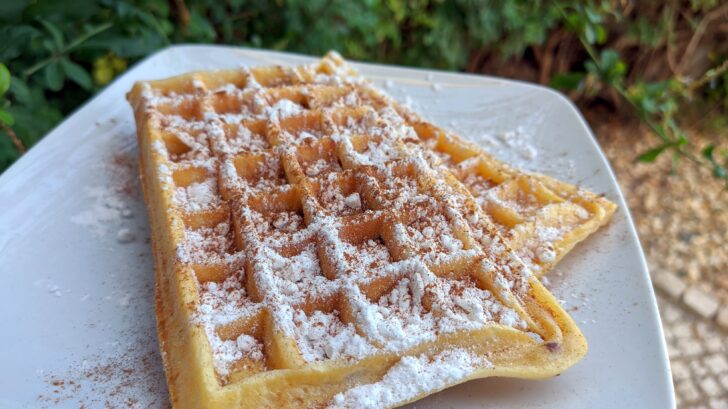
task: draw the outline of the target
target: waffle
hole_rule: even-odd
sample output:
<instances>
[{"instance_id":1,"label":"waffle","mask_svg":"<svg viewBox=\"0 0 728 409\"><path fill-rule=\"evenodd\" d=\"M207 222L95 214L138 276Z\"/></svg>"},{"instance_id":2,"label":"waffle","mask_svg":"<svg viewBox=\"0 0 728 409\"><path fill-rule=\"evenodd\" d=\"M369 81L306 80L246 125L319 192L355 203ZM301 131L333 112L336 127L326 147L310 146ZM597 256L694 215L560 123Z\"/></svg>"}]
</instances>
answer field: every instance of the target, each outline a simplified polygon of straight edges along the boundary
<instances>
[{"instance_id":1,"label":"waffle","mask_svg":"<svg viewBox=\"0 0 728 409\"><path fill-rule=\"evenodd\" d=\"M339 70L346 83L333 88L308 87L305 78L291 88L307 95L308 101L315 101L317 107L369 105L380 112L393 109L414 129L418 139L407 143L420 145L428 151L422 153L434 167L444 168L459 180L493 221L501 234L532 271L538 276L547 273L575 246L608 222L616 209L616 205L604 197L547 176L518 170L498 160L478 146L425 120L415 112L400 104L359 77L355 70L336 54L331 53L325 57L325 61Z\"/></svg>"},{"instance_id":2,"label":"waffle","mask_svg":"<svg viewBox=\"0 0 728 409\"><path fill-rule=\"evenodd\" d=\"M156 309L161 350L173 406L197 408L324 407L396 407L469 379L492 376L543 378L561 373L585 356L587 343L570 317L505 240L483 206L460 181L463 160L449 170L434 152L451 152L430 142L444 137L380 95L332 54L315 64L293 68L273 67L192 73L164 80L137 83L128 96L136 117L144 192L149 211L156 268ZM533 182L548 185L549 180L534 176Z\"/></svg>"}]
</instances>

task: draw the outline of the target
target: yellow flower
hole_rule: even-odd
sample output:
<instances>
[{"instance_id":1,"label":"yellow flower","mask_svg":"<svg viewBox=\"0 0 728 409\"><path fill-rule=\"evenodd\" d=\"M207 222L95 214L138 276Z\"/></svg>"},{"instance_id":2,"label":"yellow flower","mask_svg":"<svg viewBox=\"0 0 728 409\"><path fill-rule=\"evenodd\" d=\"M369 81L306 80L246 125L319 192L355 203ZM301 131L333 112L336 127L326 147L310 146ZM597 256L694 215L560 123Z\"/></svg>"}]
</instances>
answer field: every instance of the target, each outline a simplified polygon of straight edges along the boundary
<instances>
[{"instance_id":1,"label":"yellow flower","mask_svg":"<svg viewBox=\"0 0 728 409\"><path fill-rule=\"evenodd\" d=\"M112 53L107 54L96 59L93 64L93 77L95 82L99 85L104 85L110 82L115 77L126 70L127 66L127 61L119 57Z\"/></svg>"}]
</instances>

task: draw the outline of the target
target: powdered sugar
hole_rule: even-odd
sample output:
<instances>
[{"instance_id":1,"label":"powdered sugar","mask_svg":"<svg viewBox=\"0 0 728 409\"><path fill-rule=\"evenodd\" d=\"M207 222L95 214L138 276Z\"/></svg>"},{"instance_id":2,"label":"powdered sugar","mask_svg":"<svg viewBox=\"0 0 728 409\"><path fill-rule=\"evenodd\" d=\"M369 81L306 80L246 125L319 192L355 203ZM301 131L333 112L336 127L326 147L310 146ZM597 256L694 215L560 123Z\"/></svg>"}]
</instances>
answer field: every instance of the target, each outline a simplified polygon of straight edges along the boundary
<instances>
[{"instance_id":1,"label":"powdered sugar","mask_svg":"<svg viewBox=\"0 0 728 409\"><path fill-rule=\"evenodd\" d=\"M176 204L183 207L187 212L193 212L212 208L220 204L221 200L217 191L217 183L215 178L210 178L200 182L195 182L185 187L177 187L173 197Z\"/></svg>"},{"instance_id":2,"label":"powdered sugar","mask_svg":"<svg viewBox=\"0 0 728 409\"><path fill-rule=\"evenodd\" d=\"M463 243L455 237L452 229L448 221L443 214L439 213L430 214L424 213L420 217L406 227L411 243L426 262L435 263L441 262L455 253L463 249Z\"/></svg>"},{"instance_id":3,"label":"powdered sugar","mask_svg":"<svg viewBox=\"0 0 728 409\"><path fill-rule=\"evenodd\" d=\"M296 115L302 112L302 107L294 102L287 99L282 99L278 101L272 106L264 109L264 114L268 119L272 121L276 121Z\"/></svg>"},{"instance_id":4,"label":"powdered sugar","mask_svg":"<svg viewBox=\"0 0 728 409\"><path fill-rule=\"evenodd\" d=\"M180 137L154 145L164 159L158 166L160 176L186 220L208 210L229 211L228 215L214 216L225 221L211 225L205 217L202 227L185 227L183 240L176 247L178 261L192 267L198 277L200 302L193 320L204 328L209 340L218 374L225 378L240 360L265 360L256 327L264 317L272 318L276 328L295 341L304 362L339 360L354 361L379 352L404 352L426 341L434 340L441 334L499 324L524 329L524 320L498 300L507 292L521 289L512 283L521 273L517 266L500 266L510 253L494 238L492 230L478 230L481 245L467 238L463 193L449 187L444 175L426 163L417 133L402 114L371 93L342 92L334 106L311 109L315 86L288 87L286 78L274 83L280 93L272 93L270 80L259 76L262 85L255 83L250 72L245 89L223 87L224 96L213 96L201 85L196 92L205 103L193 104L194 100L157 97L156 102L169 104L160 120ZM484 257L499 265L498 275L502 280L497 297L468 279L456 280L437 276L432 272L467 265ZM314 81L336 84L350 80L316 73ZM350 303L351 311L342 322L339 302ZM467 218L485 223L488 219L469 209ZM412 358L424 368L430 363Z\"/></svg>"},{"instance_id":5,"label":"powdered sugar","mask_svg":"<svg viewBox=\"0 0 728 409\"><path fill-rule=\"evenodd\" d=\"M230 227L228 223L224 222L212 227L203 227L199 229L185 229L185 241L177 246L177 256L180 261L187 263L208 264L212 262L220 262L228 252L231 246L230 233Z\"/></svg>"},{"instance_id":6,"label":"powdered sugar","mask_svg":"<svg viewBox=\"0 0 728 409\"><path fill-rule=\"evenodd\" d=\"M200 284L200 303L198 309L199 314L197 315L196 320L205 325L209 325L214 328L227 324L239 319L251 316L260 310L260 306L252 302L247 295L244 283L243 271L241 270L236 274L234 274L225 279L222 283L212 282L208 282Z\"/></svg>"},{"instance_id":7,"label":"powdered sugar","mask_svg":"<svg viewBox=\"0 0 728 409\"><path fill-rule=\"evenodd\" d=\"M236 362L246 358L256 361L261 361L264 359L263 346L261 342L246 334L242 334L234 340L221 340L216 333L208 331L207 335L210 340L211 348L213 356L213 363L217 371L221 376L225 376L229 375L231 365Z\"/></svg>"},{"instance_id":8,"label":"powdered sugar","mask_svg":"<svg viewBox=\"0 0 728 409\"><path fill-rule=\"evenodd\" d=\"M464 349L460 348L445 351L432 358L426 355L403 357L399 362L392 366L381 380L375 383L358 386L347 391L336 395L329 404L329 408L373 409L400 405L419 396L438 390L457 382L461 382L480 368L487 368L492 366L487 360Z\"/></svg>"},{"instance_id":9,"label":"powdered sugar","mask_svg":"<svg viewBox=\"0 0 728 409\"><path fill-rule=\"evenodd\" d=\"M333 359L357 359L375 353L375 347L357 333L353 325L342 323L337 314L317 311L310 315L306 315L303 311L298 310L293 315L294 328L293 335L304 359L309 362Z\"/></svg>"},{"instance_id":10,"label":"powdered sugar","mask_svg":"<svg viewBox=\"0 0 728 409\"><path fill-rule=\"evenodd\" d=\"M313 298L331 295L336 291L336 285L323 276L314 245L309 245L299 253L291 257L285 257L272 248L265 246L259 247L253 258L254 266L254 272L259 288L264 298L273 303L301 304L309 297Z\"/></svg>"},{"instance_id":11,"label":"powdered sugar","mask_svg":"<svg viewBox=\"0 0 728 409\"><path fill-rule=\"evenodd\" d=\"M196 323L201 324L208 336L213 356L213 362L218 373L222 376L227 376L232 363L246 357L256 360L264 360L262 344L250 335L241 334L234 340L222 340L218 334L216 329L223 325L231 324L237 320L249 318L261 310L261 306L250 302L243 284L242 269L238 274L229 276L223 283L207 282L200 285L200 304L194 319Z\"/></svg>"},{"instance_id":12,"label":"powdered sugar","mask_svg":"<svg viewBox=\"0 0 728 409\"><path fill-rule=\"evenodd\" d=\"M359 193L355 192L344 198L344 203L350 208L354 210L360 210L362 205L361 203L361 199Z\"/></svg>"}]
</instances>

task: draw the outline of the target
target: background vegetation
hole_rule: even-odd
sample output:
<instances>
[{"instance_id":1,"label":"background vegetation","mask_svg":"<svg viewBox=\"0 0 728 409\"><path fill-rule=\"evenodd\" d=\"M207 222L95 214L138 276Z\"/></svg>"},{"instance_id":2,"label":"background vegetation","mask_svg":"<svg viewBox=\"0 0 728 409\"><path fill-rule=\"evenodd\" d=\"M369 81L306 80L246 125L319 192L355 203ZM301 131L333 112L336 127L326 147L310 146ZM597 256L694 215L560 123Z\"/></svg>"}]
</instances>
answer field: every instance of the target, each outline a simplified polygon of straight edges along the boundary
<instances>
[{"instance_id":1,"label":"background vegetation","mask_svg":"<svg viewBox=\"0 0 728 409\"><path fill-rule=\"evenodd\" d=\"M599 107L621 116L641 118L655 133L654 148L640 154L637 159L648 163L663 153L671 154L675 163L682 158L711 169L714 175L727 181L728 153L712 146L692 147L684 131L685 127L725 126L728 96L728 5L717 0L633 2L628 0L585 1L367 0L289 0L267 1L235 0L124 0L26 1L20 0L0 3L0 173L67 115L140 58L173 43L221 43L293 51L317 55L333 48L352 59L504 75L549 84L565 92L585 107Z\"/></svg>"}]
</instances>

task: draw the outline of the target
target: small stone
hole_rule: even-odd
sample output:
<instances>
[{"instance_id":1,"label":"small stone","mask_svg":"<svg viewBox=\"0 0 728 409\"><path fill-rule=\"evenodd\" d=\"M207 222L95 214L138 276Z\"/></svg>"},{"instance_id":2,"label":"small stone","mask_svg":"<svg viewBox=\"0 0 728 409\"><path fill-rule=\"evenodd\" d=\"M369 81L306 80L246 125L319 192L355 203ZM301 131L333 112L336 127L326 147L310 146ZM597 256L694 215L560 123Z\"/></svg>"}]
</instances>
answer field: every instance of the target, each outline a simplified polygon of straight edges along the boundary
<instances>
[{"instance_id":1,"label":"small stone","mask_svg":"<svg viewBox=\"0 0 728 409\"><path fill-rule=\"evenodd\" d=\"M720 377L720 382L725 389L728 390L728 374L725 374Z\"/></svg>"},{"instance_id":2,"label":"small stone","mask_svg":"<svg viewBox=\"0 0 728 409\"><path fill-rule=\"evenodd\" d=\"M698 281L700 278L700 268L698 264L693 262L689 264L687 270L687 274L691 281L692 282Z\"/></svg>"},{"instance_id":3,"label":"small stone","mask_svg":"<svg viewBox=\"0 0 728 409\"><path fill-rule=\"evenodd\" d=\"M719 335L717 336L713 336L705 340L705 345L708 351L712 353L724 351L725 346L724 345L725 340Z\"/></svg>"},{"instance_id":4,"label":"small stone","mask_svg":"<svg viewBox=\"0 0 728 409\"><path fill-rule=\"evenodd\" d=\"M682 315L680 310L671 304L666 303L661 307L660 312L662 317L666 322L671 323L676 321L680 319Z\"/></svg>"},{"instance_id":5,"label":"small stone","mask_svg":"<svg viewBox=\"0 0 728 409\"><path fill-rule=\"evenodd\" d=\"M713 325L710 323L703 321L695 323L695 330L697 334L701 339L705 339L707 337L712 333L713 329L712 330Z\"/></svg>"},{"instance_id":6,"label":"small stone","mask_svg":"<svg viewBox=\"0 0 728 409\"><path fill-rule=\"evenodd\" d=\"M688 286L674 273L666 271L663 271L656 274L653 280L655 286L666 293L674 299L679 299Z\"/></svg>"},{"instance_id":7,"label":"small stone","mask_svg":"<svg viewBox=\"0 0 728 409\"><path fill-rule=\"evenodd\" d=\"M691 356L700 354L703 352L700 342L693 338L688 338L686 339L679 340L678 344L679 348L683 355Z\"/></svg>"},{"instance_id":8,"label":"small stone","mask_svg":"<svg viewBox=\"0 0 728 409\"><path fill-rule=\"evenodd\" d=\"M652 190L650 190L648 194L646 196L644 200L644 205L646 210L653 210L657 205L657 199L658 199L656 191Z\"/></svg>"},{"instance_id":9,"label":"small stone","mask_svg":"<svg viewBox=\"0 0 728 409\"><path fill-rule=\"evenodd\" d=\"M719 307L718 301L703 291L695 287L691 287L685 291L683 301L695 312L702 317L708 319L715 315Z\"/></svg>"},{"instance_id":10,"label":"small stone","mask_svg":"<svg viewBox=\"0 0 728 409\"><path fill-rule=\"evenodd\" d=\"M728 306L723 306L720 310L717 315L716 321L718 325L722 327L724 329L728 330Z\"/></svg>"},{"instance_id":11,"label":"small stone","mask_svg":"<svg viewBox=\"0 0 728 409\"><path fill-rule=\"evenodd\" d=\"M684 322L676 325L672 327L672 331L674 335L678 338L689 338L693 336L693 332L690 323Z\"/></svg>"},{"instance_id":12,"label":"small stone","mask_svg":"<svg viewBox=\"0 0 728 409\"><path fill-rule=\"evenodd\" d=\"M720 287L725 290L728 290L728 275L724 276L721 276L717 278L717 282L719 286Z\"/></svg>"},{"instance_id":13,"label":"small stone","mask_svg":"<svg viewBox=\"0 0 728 409\"><path fill-rule=\"evenodd\" d=\"M697 388L694 383L691 379L686 379L681 381L676 385L676 389L679 396L686 402L690 402L698 400L700 398L700 394Z\"/></svg>"},{"instance_id":14,"label":"small stone","mask_svg":"<svg viewBox=\"0 0 728 409\"><path fill-rule=\"evenodd\" d=\"M711 399L710 404L710 408L713 409L728 409L728 397L724 398L719 398Z\"/></svg>"},{"instance_id":15,"label":"small stone","mask_svg":"<svg viewBox=\"0 0 728 409\"><path fill-rule=\"evenodd\" d=\"M718 374L728 372L728 359L721 354L714 354L704 360L705 365L711 370L713 374Z\"/></svg>"},{"instance_id":16,"label":"small stone","mask_svg":"<svg viewBox=\"0 0 728 409\"><path fill-rule=\"evenodd\" d=\"M690 377L690 371L686 364L682 362L673 362L671 365L673 379L678 380L686 379Z\"/></svg>"},{"instance_id":17,"label":"small stone","mask_svg":"<svg viewBox=\"0 0 728 409\"><path fill-rule=\"evenodd\" d=\"M668 351L668 355L671 360L680 356L680 351L676 345L672 343L668 343L667 347Z\"/></svg>"},{"instance_id":18,"label":"small stone","mask_svg":"<svg viewBox=\"0 0 728 409\"><path fill-rule=\"evenodd\" d=\"M695 360L690 362L691 371L695 377L702 377L708 375L709 373L708 369L697 360Z\"/></svg>"},{"instance_id":19,"label":"small stone","mask_svg":"<svg viewBox=\"0 0 728 409\"><path fill-rule=\"evenodd\" d=\"M718 397L721 393L721 388L720 386L713 377L705 377L700 382L700 387L702 391L706 394L711 397Z\"/></svg>"},{"instance_id":20,"label":"small stone","mask_svg":"<svg viewBox=\"0 0 728 409\"><path fill-rule=\"evenodd\" d=\"M135 235L130 229L126 228L121 228L117 233L117 241L120 243L130 243L134 241L135 241L136 237Z\"/></svg>"}]
</instances>

